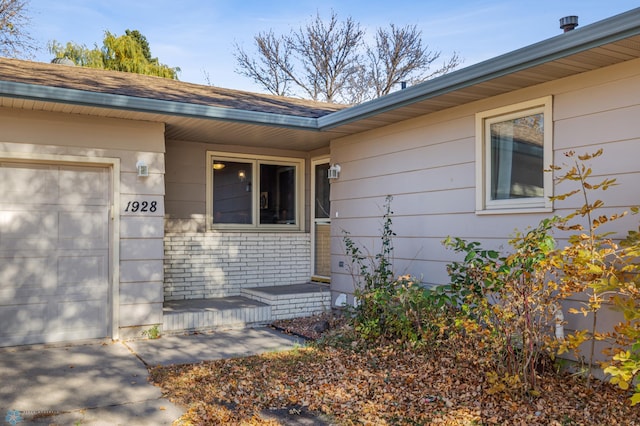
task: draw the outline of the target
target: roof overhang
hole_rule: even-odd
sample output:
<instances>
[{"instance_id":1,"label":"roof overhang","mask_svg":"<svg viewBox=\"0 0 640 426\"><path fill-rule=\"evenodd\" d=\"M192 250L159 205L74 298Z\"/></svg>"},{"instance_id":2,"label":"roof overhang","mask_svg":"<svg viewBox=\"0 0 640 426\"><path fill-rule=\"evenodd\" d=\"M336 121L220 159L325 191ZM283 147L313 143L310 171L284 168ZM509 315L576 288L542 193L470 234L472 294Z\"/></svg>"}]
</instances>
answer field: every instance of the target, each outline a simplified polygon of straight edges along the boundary
<instances>
[{"instance_id":1,"label":"roof overhang","mask_svg":"<svg viewBox=\"0 0 640 426\"><path fill-rule=\"evenodd\" d=\"M166 123L166 139L310 151L328 146L330 140L343 136L369 130L471 102L627 61L640 58L640 7L624 13L445 75L371 101L324 115L317 118L248 110L232 107L214 106L178 101L57 87L41 82L34 84L0 80L0 106L57 112L160 122Z\"/></svg>"},{"instance_id":2,"label":"roof overhang","mask_svg":"<svg viewBox=\"0 0 640 426\"><path fill-rule=\"evenodd\" d=\"M58 102L70 105L97 107L175 116L237 122L240 123L275 126L307 130L318 130L317 118L312 118L236 109L181 102L154 99L95 92L6 81L0 81L0 94L14 98L48 102Z\"/></svg>"},{"instance_id":3,"label":"roof overhang","mask_svg":"<svg viewBox=\"0 0 640 426\"><path fill-rule=\"evenodd\" d=\"M371 101L318 118L319 127L323 130L338 129L349 133L370 129L512 91L630 60L640 58L640 7L621 14L471 66L462 69Z\"/></svg>"},{"instance_id":4,"label":"roof overhang","mask_svg":"<svg viewBox=\"0 0 640 426\"><path fill-rule=\"evenodd\" d=\"M0 81L0 106L52 112L57 112L113 118L159 122L164 122L166 127L165 134L167 139L234 145L265 147L294 150L310 151L327 146L330 139L342 135L334 131L321 132L315 118L260 112L188 103L111 94L23 83Z\"/></svg>"}]
</instances>

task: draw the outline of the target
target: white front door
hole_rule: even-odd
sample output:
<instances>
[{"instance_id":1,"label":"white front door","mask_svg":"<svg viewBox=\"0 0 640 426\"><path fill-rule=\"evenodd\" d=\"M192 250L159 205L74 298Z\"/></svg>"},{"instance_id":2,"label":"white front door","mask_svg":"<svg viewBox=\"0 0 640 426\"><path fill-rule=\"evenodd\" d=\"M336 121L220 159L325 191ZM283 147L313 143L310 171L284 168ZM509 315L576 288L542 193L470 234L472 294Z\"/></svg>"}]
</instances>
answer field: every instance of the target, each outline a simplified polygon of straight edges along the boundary
<instances>
[{"instance_id":1,"label":"white front door","mask_svg":"<svg viewBox=\"0 0 640 426\"><path fill-rule=\"evenodd\" d=\"M312 161L312 198L313 202L312 213L312 236L313 240L312 279L325 281L329 280L331 273L330 230L331 230L330 207L330 187L328 177L329 160L326 159Z\"/></svg>"},{"instance_id":2,"label":"white front door","mask_svg":"<svg viewBox=\"0 0 640 426\"><path fill-rule=\"evenodd\" d=\"M109 299L110 280L109 257L110 252L109 211L111 203L111 173L109 168L67 165L0 162L0 346L40 343L106 337L109 333L110 304Z\"/></svg>"}]
</instances>

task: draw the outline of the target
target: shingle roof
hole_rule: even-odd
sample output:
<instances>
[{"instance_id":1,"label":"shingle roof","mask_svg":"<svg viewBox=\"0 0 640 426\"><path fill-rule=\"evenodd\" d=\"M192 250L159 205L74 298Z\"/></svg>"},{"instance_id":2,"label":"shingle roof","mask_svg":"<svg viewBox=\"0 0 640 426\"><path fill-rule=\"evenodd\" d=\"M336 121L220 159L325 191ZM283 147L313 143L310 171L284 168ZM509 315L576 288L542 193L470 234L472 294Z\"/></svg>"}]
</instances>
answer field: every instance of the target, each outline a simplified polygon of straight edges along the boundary
<instances>
[{"instance_id":1,"label":"shingle roof","mask_svg":"<svg viewBox=\"0 0 640 426\"><path fill-rule=\"evenodd\" d=\"M194 84L165 78L129 73L11 59L7 58L0 58L0 80L7 81L99 93L122 95L140 98L169 101L208 106L311 118L317 118L344 108L343 105L325 103L293 98L282 97Z\"/></svg>"},{"instance_id":2,"label":"shingle roof","mask_svg":"<svg viewBox=\"0 0 640 426\"><path fill-rule=\"evenodd\" d=\"M250 146L267 146L288 149L311 150L327 146L330 140L378 128L499 95L629 61L640 59L640 7L629 11L444 75L368 102L349 107L198 85L154 77L92 69L5 59L0 59L0 105L18 108L28 108L56 112L96 115L124 119L157 121L165 124L168 139L223 143Z\"/></svg>"}]
</instances>

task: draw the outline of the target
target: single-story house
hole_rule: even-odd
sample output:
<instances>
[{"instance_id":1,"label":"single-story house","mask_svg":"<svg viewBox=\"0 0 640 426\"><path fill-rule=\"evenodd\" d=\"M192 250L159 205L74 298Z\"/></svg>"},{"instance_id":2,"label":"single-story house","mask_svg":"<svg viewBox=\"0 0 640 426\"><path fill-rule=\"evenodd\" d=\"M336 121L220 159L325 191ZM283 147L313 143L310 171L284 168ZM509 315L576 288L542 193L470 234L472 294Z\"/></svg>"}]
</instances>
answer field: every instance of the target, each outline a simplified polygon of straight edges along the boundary
<instances>
[{"instance_id":1,"label":"single-story house","mask_svg":"<svg viewBox=\"0 0 640 426\"><path fill-rule=\"evenodd\" d=\"M593 169L621 183L607 192L603 201L615 211L640 203L640 60L640 12L638 8L359 105L348 107L224 89L147 76L2 58L0 64L0 341L1 346L109 337L130 338L155 325L169 332L234 323L249 324L313 312L353 300L354 283L343 243L343 229L373 254L378 248L384 198L393 194L395 271L420 277L428 284L448 283L446 266L455 256L440 243L448 235L480 241L493 248L505 247L513 230L535 224L543 217L572 210L578 201L550 202L555 183L542 169L553 162L561 162L563 151L606 149ZM612 230L620 235L634 227L633 218L618 221Z\"/></svg>"}]
</instances>

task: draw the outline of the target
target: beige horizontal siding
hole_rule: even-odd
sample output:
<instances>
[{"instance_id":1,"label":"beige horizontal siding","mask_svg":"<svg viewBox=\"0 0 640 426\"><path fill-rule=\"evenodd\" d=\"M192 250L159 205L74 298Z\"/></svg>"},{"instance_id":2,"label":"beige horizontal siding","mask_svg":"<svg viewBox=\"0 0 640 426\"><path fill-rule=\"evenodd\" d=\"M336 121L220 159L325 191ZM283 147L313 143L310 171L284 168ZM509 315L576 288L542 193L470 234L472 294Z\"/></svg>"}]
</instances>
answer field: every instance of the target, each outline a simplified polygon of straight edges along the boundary
<instances>
[{"instance_id":1,"label":"beige horizontal siding","mask_svg":"<svg viewBox=\"0 0 640 426\"><path fill-rule=\"evenodd\" d=\"M456 254L442 246L441 240L449 235L482 242L485 247L508 251L508 240L516 230L536 225L546 214L519 213L492 215L476 215L475 210L475 113L549 95L554 96L554 162L560 165L565 159L563 152L572 149L579 153L604 148L604 156L592 162L595 178L615 177L620 184L599 195L612 213L640 204L638 157L640 152L640 59L626 63L487 99L372 131L332 141L331 150L332 161L342 166L341 177L332 183L332 287L334 291L349 292L353 287L353 279L348 270L342 231L349 231L353 240L362 245L372 254L379 253L384 197L389 194L394 196L392 204L396 272L416 275L428 283L439 284L447 282L446 264L456 258ZM609 225L608 229L622 236L628 229L637 228L637 216ZM554 214L566 214L582 203L578 198L556 202ZM558 186L556 194L571 188ZM558 234L561 243L566 236Z\"/></svg>"}]
</instances>

